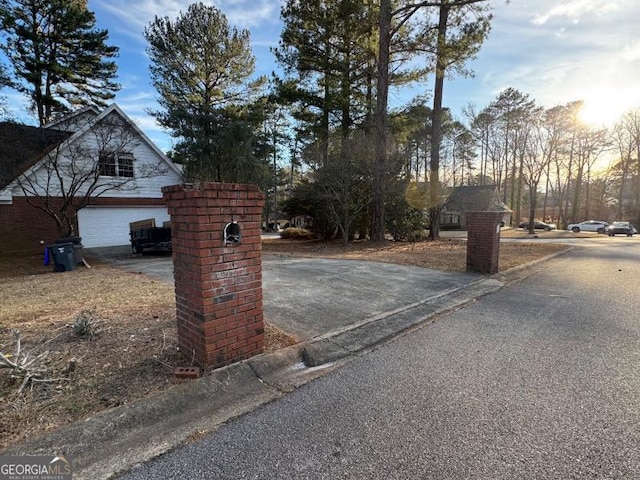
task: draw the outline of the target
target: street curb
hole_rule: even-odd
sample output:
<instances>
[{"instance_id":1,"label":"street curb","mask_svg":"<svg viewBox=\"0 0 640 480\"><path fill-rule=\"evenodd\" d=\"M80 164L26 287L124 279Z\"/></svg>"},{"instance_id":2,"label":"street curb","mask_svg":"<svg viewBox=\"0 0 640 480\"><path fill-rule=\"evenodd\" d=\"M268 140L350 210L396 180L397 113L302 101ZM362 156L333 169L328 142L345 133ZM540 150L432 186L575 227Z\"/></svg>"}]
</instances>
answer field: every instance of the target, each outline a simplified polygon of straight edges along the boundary
<instances>
[{"instance_id":1,"label":"street curb","mask_svg":"<svg viewBox=\"0 0 640 480\"><path fill-rule=\"evenodd\" d=\"M449 290L444 294L439 294L420 302L416 302L407 308L399 309L384 315L374 317L374 321L367 321L316 339L305 346L302 353L303 360L307 366L313 367L336 361L348 356L356 354L386 342L401 333L422 324L431 318L446 312L460 307L476 299L499 290L504 286L503 282L491 278L481 280Z\"/></svg>"},{"instance_id":2,"label":"street curb","mask_svg":"<svg viewBox=\"0 0 640 480\"><path fill-rule=\"evenodd\" d=\"M72 460L74 480L106 480L133 468L138 464L168 452L188 442L192 438L211 432L226 422L251 411L282 396L336 368L338 364L329 364L309 369L302 363L302 343L272 353L262 354L245 361L212 371L208 374L170 389L59 428L15 447L0 451L1 455L62 455Z\"/></svg>"},{"instance_id":3,"label":"street curb","mask_svg":"<svg viewBox=\"0 0 640 480\"><path fill-rule=\"evenodd\" d=\"M493 275L492 278L502 282L506 285L512 284L523 280L536 273L536 271L540 268L540 264L557 257L567 254L577 248L573 246L570 246L565 249L527 263L523 264Z\"/></svg>"}]
</instances>

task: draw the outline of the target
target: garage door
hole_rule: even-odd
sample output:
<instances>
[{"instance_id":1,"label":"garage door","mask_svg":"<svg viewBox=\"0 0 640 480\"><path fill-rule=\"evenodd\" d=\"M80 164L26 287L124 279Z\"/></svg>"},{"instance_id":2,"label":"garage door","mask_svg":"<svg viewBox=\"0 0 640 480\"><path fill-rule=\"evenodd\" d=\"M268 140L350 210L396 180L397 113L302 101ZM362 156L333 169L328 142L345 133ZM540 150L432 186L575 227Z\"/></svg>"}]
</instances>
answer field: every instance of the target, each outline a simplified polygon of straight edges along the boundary
<instances>
[{"instance_id":1,"label":"garage door","mask_svg":"<svg viewBox=\"0 0 640 480\"><path fill-rule=\"evenodd\" d=\"M132 222L154 218L157 226L161 226L163 222L170 219L166 207L85 207L78 212L78 219L79 233L82 238L82 244L86 247L100 247L126 245L130 243L129 234L129 223Z\"/></svg>"}]
</instances>

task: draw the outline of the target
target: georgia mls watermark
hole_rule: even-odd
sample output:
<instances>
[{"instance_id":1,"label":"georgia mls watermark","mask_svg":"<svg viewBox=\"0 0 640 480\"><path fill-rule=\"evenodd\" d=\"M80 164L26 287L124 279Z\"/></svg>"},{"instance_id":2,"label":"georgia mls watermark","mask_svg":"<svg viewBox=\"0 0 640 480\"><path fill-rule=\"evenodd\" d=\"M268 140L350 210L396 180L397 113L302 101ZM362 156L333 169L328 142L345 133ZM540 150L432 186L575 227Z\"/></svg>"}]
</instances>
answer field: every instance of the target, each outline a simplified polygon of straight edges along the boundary
<instances>
[{"instance_id":1,"label":"georgia mls watermark","mask_svg":"<svg viewBox=\"0 0 640 480\"><path fill-rule=\"evenodd\" d=\"M64 457L60 456L8 456L4 457L0 457L0 480L72 480L72 467L71 462Z\"/></svg>"}]
</instances>

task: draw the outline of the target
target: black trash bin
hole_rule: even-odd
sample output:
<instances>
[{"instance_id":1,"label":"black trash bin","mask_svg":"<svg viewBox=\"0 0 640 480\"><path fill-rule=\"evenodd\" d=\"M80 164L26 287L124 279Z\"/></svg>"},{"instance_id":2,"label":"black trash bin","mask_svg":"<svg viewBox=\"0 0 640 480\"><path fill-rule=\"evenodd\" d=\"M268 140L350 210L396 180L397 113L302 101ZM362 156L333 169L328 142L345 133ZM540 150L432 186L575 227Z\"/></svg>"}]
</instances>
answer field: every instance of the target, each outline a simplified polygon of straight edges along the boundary
<instances>
[{"instance_id":1,"label":"black trash bin","mask_svg":"<svg viewBox=\"0 0 640 480\"><path fill-rule=\"evenodd\" d=\"M74 247L73 243L57 243L49 246L50 256L54 264L54 272L61 272L73 270L75 266L74 255Z\"/></svg>"},{"instance_id":2,"label":"black trash bin","mask_svg":"<svg viewBox=\"0 0 640 480\"><path fill-rule=\"evenodd\" d=\"M83 245L81 244L82 238L78 236L70 236L68 237L64 237L56 240L54 244L62 244L69 243L73 244L73 252L74 264L78 265L83 263Z\"/></svg>"},{"instance_id":3,"label":"black trash bin","mask_svg":"<svg viewBox=\"0 0 640 480\"><path fill-rule=\"evenodd\" d=\"M78 265L83 263L83 245L79 244L80 245L74 244L73 245L73 256L75 265Z\"/></svg>"}]
</instances>

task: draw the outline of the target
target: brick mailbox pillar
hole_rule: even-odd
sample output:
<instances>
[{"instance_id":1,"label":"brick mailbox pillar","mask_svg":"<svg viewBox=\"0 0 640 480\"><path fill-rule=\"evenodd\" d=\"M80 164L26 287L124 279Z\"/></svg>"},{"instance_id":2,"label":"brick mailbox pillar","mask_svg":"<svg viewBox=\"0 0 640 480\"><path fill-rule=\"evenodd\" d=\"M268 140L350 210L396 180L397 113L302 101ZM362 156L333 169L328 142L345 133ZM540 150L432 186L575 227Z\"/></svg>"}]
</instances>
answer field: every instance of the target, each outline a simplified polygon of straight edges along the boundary
<instances>
[{"instance_id":1,"label":"brick mailbox pillar","mask_svg":"<svg viewBox=\"0 0 640 480\"><path fill-rule=\"evenodd\" d=\"M503 217L503 212L487 211L483 212L467 212L467 229L468 233L466 270L480 273L493 274L498 272L499 247L500 243L500 223Z\"/></svg>"},{"instance_id":2,"label":"brick mailbox pillar","mask_svg":"<svg viewBox=\"0 0 640 480\"><path fill-rule=\"evenodd\" d=\"M204 182L193 184L169 186L162 189L171 219L178 338L179 348L189 358L194 357L196 363L205 368L216 368L248 358L263 351L264 337L260 227L264 198L257 186L249 185Z\"/></svg>"}]
</instances>

